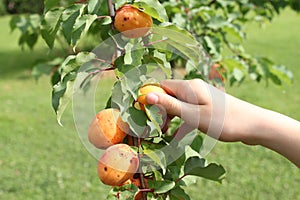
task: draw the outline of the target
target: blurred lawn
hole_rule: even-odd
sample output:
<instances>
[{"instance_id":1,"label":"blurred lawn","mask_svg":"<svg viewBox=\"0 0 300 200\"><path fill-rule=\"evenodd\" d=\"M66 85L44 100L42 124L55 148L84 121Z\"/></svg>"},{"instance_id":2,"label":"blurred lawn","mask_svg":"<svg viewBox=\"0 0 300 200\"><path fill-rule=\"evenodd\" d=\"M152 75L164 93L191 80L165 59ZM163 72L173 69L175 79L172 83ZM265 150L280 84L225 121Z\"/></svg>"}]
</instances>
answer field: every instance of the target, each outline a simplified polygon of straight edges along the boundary
<instances>
[{"instance_id":1,"label":"blurred lawn","mask_svg":"<svg viewBox=\"0 0 300 200\"><path fill-rule=\"evenodd\" d=\"M30 70L33 63L38 59L47 56L47 50L41 41L39 47L32 52L28 50L21 51L17 45L18 32L10 33L8 27L9 17L0 18L1 27L0 32L0 118L0 199L7 200L20 199L24 200L47 199L104 199L109 187L102 185L98 179L96 169L97 161L88 154L78 137L75 129L70 108L65 115L63 119L65 127L61 127L57 124L50 100L51 94L51 89L48 77L44 77L37 83L30 77ZM226 180L221 184L199 179L199 183L187 189L195 200L202 199L230 200L251 199L282 199L293 200L300 199L300 170L280 156L269 150L257 146L251 147L236 143L232 144L218 143L208 159L212 161L217 161L224 165L228 171ZM294 85L280 88L273 85L266 87L263 83L259 84L251 82L238 86L228 88L228 92L236 96L261 106L281 112L300 120L300 69L298 65L300 58L299 48L300 44L300 16L288 11L264 29L260 29L256 24L248 27L248 40L246 44L248 51L257 55L266 55L278 63L288 65L295 75Z\"/></svg>"}]
</instances>

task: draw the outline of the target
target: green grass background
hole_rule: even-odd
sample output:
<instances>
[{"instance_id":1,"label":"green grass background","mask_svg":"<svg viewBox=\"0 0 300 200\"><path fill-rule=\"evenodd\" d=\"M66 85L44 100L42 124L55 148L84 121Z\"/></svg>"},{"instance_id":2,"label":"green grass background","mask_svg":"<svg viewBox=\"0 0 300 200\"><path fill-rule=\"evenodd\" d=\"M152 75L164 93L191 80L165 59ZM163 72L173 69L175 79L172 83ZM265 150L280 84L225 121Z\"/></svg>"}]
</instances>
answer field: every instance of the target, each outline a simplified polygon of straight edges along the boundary
<instances>
[{"instance_id":1,"label":"green grass background","mask_svg":"<svg viewBox=\"0 0 300 200\"><path fill-rule=\"evenodd\" d=\"M36 83L31 76L30 71L33 64L40 58L47 56L47 50L42 42L32 51L27 50L21 51L17 44L18 31L11 33L9 29L9 17L0 17L0 44L0 200L69 199L81 200L86 199L104 199L110 188L100 183L97 176L96 166L97 162L85 149L78 137L70 108L63 117L64 128L57 124L55 115L51 107L51 89L49 77L43 77ZM221 163L227 170L227 177L221 185L213 182L200 179L198 183L187 188L193 200L204 199L229 200L252 199L263 200L267 199L294 200L300 199L300 170L281 156L267 149L257 146L248 146L238 143L223 143L219 142L208 157L209 160ZM233 95L256 104L285 114L300 120L300 62L300 16L290 11L286 11L263 29L254 24L247 27L248 38L245 44L248 51L255 55L265 55L280 64L285 64L293 71L295 78L293 85L289 86L278 87L271 84L267 87L262 83L256 83L249 81L240 86L228 87L227 91Z\"/></svg>"}]
</instances>

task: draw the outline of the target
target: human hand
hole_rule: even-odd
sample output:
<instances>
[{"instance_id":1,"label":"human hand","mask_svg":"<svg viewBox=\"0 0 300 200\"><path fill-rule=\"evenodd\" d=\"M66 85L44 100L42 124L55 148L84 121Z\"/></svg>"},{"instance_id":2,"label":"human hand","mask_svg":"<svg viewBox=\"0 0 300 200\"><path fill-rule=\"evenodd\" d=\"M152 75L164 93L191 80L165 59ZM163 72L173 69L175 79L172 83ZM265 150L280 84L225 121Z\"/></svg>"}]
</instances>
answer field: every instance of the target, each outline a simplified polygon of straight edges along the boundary
<instances>
[{"instance_id":1,"label":"human hand","mask_svg":"<svg viewBox=\"0 0 300 200\"><path fill-rule=\"evenodd\" d=\"M154 93L150 93L145 97L148 103L157 105L164 108L168 114L180 117L184 120L186 132L180 133L183 135L196 128L210 136L225 142L235 142L240 141L249 145L260 145L273 150L284 156L300 168L300 158L298 152L300 152L300 122L289 117L276 112L259 107L232 96L210 85L199 79L192 80L166 80L161 82L161 86L169 94Z\"/></svg>"},{"instance_id":2,"label":"human hand","mask_svg":"<svg viewBox=\"0 0 300 200\"><path fill-rule=\"evenodd\" d=\"M255 135L251 132L252 128L247 121L249 120L250 114L254 114L258 108L256 106L247 103L235 98L212 86L199 79L192 80L166 80L161 82L161 86L169 95L158 93L149 93L146 98L149 104L156 104L162 106L169 115L177 116L183 119L185 123L194 128L198 128L202 132L206 133L210 136L223 141L228 141L232 142L237 141L241 141L248 144L256 144ZM245 117L244 113L248 113Z\"/></svg>"}]
</instances>

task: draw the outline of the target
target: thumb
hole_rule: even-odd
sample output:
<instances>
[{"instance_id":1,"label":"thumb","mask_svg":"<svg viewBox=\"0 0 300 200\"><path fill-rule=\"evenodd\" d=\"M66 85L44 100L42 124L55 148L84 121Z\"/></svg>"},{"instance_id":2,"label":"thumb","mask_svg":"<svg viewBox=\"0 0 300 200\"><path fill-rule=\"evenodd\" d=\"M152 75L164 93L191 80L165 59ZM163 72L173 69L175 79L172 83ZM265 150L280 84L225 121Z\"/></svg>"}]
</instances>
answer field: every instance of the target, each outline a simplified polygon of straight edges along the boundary
<instances>
[{"instance_id":1,"label":"thumb","mask_svg":"<svg viewBox=\"0 0 300 200\"><path fill-rule=\"evenodd\" d=\"M165 109L168 114L181 117L181 112L182 102L181 102L177 99L169 95L160 93L149 93L148 95L147 93L146 99L147 103L152 104L160 105Z\"/></svg>"}]
</instances>

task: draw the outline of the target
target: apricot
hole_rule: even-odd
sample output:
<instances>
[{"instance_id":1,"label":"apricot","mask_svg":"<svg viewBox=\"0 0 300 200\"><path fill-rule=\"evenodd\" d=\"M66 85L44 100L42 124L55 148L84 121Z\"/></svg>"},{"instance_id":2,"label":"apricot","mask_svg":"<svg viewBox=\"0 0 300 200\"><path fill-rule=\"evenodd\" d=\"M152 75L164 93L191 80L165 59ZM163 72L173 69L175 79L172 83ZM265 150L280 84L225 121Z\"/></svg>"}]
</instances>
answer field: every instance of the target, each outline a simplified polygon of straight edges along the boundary
<instances>
[{"instance_id":1,"label":"apricot","mask_svg":"<svg viewBox=\"0 0 300 200\"><path fill-rule=\"evenodd\" d=\"M222 72L224 72L224 69L219 69L217 69L221 67L220 64L217 63L213 64L209 73L209 80L218 79L222 81L223 83L225 80L221 73ZM221 70L221 72L219 71Z\"/></svg>"},{"instance_id":2,"label":"apricot","mask_svg":"<svg viewBox=\"0 0 300 200\"><path fill-rule=\"evenodd\" d=\"M143 86L138 90L138 94L137 103L135 103L134 107L140 110L144 110L145 111L144 105L148 105L147 101L146 100L146 96L148 93L155 92L160 93L167 94L165 90L159 86L154 84L148 84Z\"/></svg>"},{"instance_id":3,"label":"apricot","mask_svg":"<svg viewBox=\"0 0 300 200\"><path fill-rule=\"evenodd\" d=\"M126 136L129 130L129 127L127 123L123 122L120 116L120 111L116 109L111 108L109 109L105 109L99 112L92 121L89 127L88 132L88 138L91 143L97 148L101 149L105 149L112 145L117 144L122 142Z\"/></svg>"},{"instance_id":4,"label":"apricot","mask_svg":"<svg viewBox=\"0 0 300 200\"><path fill-rule=\"evenodd\" d=\"M138 155L129 145L125 144L118 144L108 147L100 158L98 162L98 175L100 179L104 184L112 186L119 186L123 185L125 181L132 178L138 169L139 165L139 160Z\"/></svg>"},{"instance_id":5,"label":"apricot","mask_svg":"<svg viewBox=\"0 0 300 200\"><path fill-rule=\"evenodd\" d=\"M147 34L150 29L151 29L153 22L151 16L150 16L137 8L129 4L125 4L127 5L124 5L116 11L116 13L114 21L114 25L116 29L120 32L126 37L131 38L135 38L142 37Z\"/></svg>"}]
</instances>

